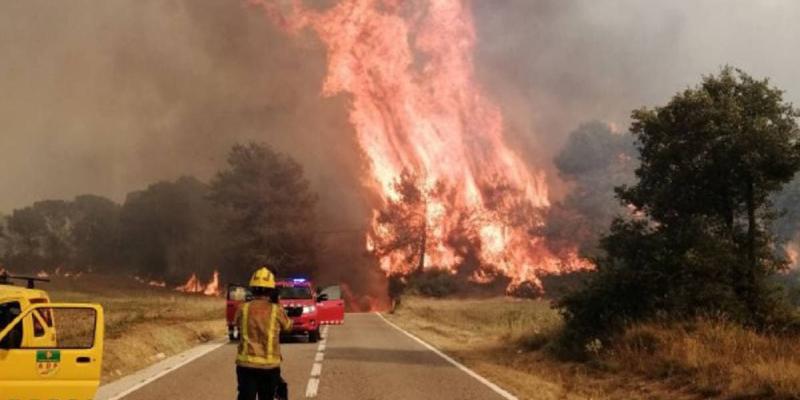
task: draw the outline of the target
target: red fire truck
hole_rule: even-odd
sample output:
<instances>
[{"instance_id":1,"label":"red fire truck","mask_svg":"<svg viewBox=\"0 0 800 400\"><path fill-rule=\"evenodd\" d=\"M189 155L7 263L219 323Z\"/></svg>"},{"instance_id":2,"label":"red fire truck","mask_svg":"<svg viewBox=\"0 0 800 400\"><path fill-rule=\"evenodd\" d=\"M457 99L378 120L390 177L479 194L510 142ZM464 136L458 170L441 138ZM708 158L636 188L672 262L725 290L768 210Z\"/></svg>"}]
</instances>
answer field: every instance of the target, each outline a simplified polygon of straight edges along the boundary
<instances>
[{"instance_id":1,"label":"red fire truck","mask_svg":"<svg viewBox=\"0 0 800 400\"><path fill-rule=\"evenodd\" d=\"M279 291L280 303L293 322L292 335L306 335L309 342L316 342L319 338L319 329L321 325L335 325L344 323L344 301L341 296L341 290L339 286L331 286L323 288L316 288L312 281L302 278L277 280L276 285ZM227 293L226 316L230 340L237 340L239 335L235 322L235 315L240 305L251 298L250 290L245 286L236 284L229 284Z\"/></svg>"}]
</instances>

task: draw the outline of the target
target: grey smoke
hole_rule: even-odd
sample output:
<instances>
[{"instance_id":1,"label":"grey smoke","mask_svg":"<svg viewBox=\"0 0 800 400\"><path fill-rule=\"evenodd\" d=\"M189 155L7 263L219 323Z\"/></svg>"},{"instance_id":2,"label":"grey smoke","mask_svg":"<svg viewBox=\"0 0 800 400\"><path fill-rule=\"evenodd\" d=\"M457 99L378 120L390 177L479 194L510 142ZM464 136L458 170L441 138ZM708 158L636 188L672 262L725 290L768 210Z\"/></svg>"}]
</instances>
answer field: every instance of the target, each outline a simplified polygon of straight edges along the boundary
<instances>
[{"instance_id":1,"label":"grey smoke","mask_svg":"<svg viewBox=\"0 0 800 400\"><path fill-rule=\"evenodd\" d=\"M370 200L364 197L359 176L366 167L347 119L347 98L323 99L318 95L325 70L325 51L310 33L292 39L238 0L172 0L74 1L28 0L0 2L0 189L0 210L6 212L44 198L71 198L80 193L96 193L121 201L125 194L160 179L173 179L188 173L207 180L223 164L227 150L235 142L259 139L300 160L321 197L323 225L337 229L363 226L369 217ZM795 50L800 33L800 3L793 0L686 0L663 2L631 0L473 0L478 37L476 67L483 86L505 112L510 143L535 167L548 171L557 199L567 192L551 162L570 132L586 120L603 120L626 130L630 109L665 103L670 96L726 63L741 67L757 77L768 76L794 100L800 100L800 53Z\"/></svg>"},{"instance_id":2,"label":"grey smoke","mask_svg":"<svg viewBox=\"0 0 800 400\"><path fill-rule=\"evenodd\" d=\"M720 67L728 64L742 68L756 77L770 77L775 85L784 89L788 100L800 103L800 55L796 42L800 35L800 2L792 0L683 0L661 1L621 0L493 0L474 2L479 41L477 57L479 72L486 87L503 106L514 143L525 149L531 163L552 171L551 156L561 148L569 132L585 121L600 120L615 124L621 132L628 129L630 111L639 107L665 104L673 94L700 81L701 75L717 72ZM555 179L558 173L552 172L548 175Z\"/></svg>"}]
</instances>

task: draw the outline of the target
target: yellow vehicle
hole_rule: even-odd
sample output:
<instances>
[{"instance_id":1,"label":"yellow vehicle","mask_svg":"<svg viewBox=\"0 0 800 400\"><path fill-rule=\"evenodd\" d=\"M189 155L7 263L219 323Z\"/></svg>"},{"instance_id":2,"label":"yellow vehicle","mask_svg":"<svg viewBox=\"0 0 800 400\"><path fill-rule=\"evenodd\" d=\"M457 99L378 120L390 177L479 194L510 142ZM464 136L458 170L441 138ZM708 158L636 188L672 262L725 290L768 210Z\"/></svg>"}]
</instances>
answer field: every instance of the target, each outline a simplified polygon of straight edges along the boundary
<instances>
[{"instance_id":1,"label":"yellow vehicle","mask_svg":"<svg viewBox=\"0 0 800 400\"><path fill-rule=\"evenodd\" d=\"M104 327L102 306L93 304L51 303L46 292L34 288L34 281L43 279L12 277L0 273L0 400L91 400L97 391L101 371ZM28 281L28 288L11 285L11 279L23 279Z\"/></svg>"}]
</instances>

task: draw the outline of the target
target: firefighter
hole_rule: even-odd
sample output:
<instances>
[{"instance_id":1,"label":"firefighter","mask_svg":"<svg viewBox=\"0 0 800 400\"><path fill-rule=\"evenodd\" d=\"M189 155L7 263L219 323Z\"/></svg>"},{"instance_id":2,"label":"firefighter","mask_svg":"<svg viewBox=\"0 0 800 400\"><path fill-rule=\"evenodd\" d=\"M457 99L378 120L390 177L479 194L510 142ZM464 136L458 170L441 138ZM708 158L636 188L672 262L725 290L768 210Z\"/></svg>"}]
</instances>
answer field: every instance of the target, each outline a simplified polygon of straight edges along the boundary
<instances>
[{"instance_id":1,"label":"firefighter","mask_svg":"<svg viewBox=\"0 0 800 400\"><path fill-rule=\"evenodd\" d=\"M238 400L255 400L257 395L259 400L273 400L278 386L282 381L280 374L281 357L279 339L281 331L290 331L292 323L278 302L274 276L267 267L261 267L253 274L249 284L253 297L252 301L244 303L236 314L236 325L239 329L240 337L236 366L238 389Z\"/></svg>"}]
</instances>

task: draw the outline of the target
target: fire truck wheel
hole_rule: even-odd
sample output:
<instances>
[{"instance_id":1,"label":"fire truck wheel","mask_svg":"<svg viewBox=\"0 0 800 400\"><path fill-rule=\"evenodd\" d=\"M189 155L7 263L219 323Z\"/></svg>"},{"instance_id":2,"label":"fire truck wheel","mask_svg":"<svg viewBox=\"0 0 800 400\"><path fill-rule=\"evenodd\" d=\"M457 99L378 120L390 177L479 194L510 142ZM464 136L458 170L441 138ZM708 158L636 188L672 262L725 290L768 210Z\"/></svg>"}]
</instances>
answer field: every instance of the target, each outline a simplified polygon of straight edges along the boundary
<instances>
[{"instance_id":1,"label":"fire truck wheel","mask_svg":"<svg viewBox=\"0 0 800 400\"><path fill-rule=\"evenodd\" d=\"M320 336L320 334L319 329L318 329L314 331L310 331L308 334L308 342L311 343L315 343L319 340Z\"/></svg>"}]
</instances>

